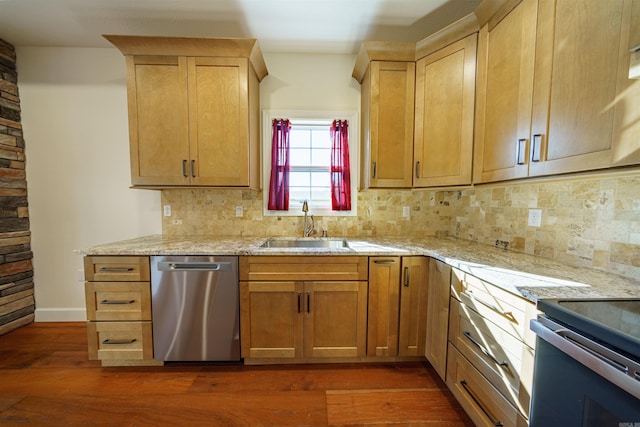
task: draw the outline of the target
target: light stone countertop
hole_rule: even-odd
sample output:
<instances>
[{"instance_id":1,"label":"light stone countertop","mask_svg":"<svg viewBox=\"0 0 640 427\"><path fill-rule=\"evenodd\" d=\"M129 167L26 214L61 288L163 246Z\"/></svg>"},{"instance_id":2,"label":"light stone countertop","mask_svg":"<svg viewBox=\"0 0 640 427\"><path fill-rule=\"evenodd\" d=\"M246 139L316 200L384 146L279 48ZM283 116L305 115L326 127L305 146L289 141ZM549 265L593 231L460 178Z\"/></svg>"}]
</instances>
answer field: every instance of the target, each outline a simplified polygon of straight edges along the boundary
<instances>
[{"instance_id":1,"label":"light stone countertop","mask_svg":"<svg viewBox=\"0 0 640 427\"><path fill-rule=\"evenodd\" d=\"M350 248L259 248L268 237L209 236L192 236L172 237L152 235L95 246L73 252L80 255L238 255L266 256L271 255L356 256L397 256L424 255L438 259L450 265L534 302L539 299L556 298L640 298L640 281L589 268L573 267L550 260L451 237L427 237L423 238L401 237L379 238L347 238Z\"/></svg>"}]
</instances>

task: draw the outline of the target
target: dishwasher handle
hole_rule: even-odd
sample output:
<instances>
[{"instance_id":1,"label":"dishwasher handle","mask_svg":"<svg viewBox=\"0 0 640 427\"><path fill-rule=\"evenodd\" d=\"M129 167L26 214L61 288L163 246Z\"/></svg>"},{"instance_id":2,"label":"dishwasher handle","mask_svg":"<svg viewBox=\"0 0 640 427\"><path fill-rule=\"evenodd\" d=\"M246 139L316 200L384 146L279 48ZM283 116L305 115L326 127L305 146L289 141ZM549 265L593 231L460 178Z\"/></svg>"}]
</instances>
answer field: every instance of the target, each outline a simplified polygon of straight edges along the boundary
<instances>
[{"instance_id":1,"label":"dishwasher handle","mask_svg":"<svg viewBox=\"0 0 640 427\"><path fill-rule=\"evenodd\" d=\"M200 262L164 261L158 263L158 270L171 272L172 271L228 271L232 270L232 262Z\"/></svg>"}]
</instances>

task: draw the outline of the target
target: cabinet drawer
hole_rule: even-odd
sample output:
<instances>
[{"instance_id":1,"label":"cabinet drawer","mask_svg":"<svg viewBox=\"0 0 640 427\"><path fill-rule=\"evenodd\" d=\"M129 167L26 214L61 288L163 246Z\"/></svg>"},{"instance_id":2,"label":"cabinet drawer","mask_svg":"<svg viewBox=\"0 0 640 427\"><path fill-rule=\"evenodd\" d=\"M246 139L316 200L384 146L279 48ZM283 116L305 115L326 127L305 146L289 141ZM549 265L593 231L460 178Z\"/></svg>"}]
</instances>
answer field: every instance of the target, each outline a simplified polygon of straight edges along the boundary
<instances>
[{"instance_id":1,"label":"cabinet drawer","mask_svg":"<svg viewBox=\"0 0 640 427\"><path fill-rule=\"evenodd\" d=\"M527 421L482 374L471 365L468 360L457 351L451 343L449 345L446 383L458 401L477 426L492 426L501 425L505 427L518 426L527 426Z\"/></svg>"},{"instance_id":2,"label":"cabinet drawer","mask_svg":"<svg viewBox=\"0 0 640 427\"><path fill-rule=\"evenodd\" d=\"M88 322L87 327L88 336L89 360L153 360L152 323L146 322Z\"/></svg>"},{"instance_id":3,"label":"cabinet drawer","mask_svg":"<svg viewBox=\"0 0 640 427\"><path fill-rule=\"evenodd\" d=\"M151 320L151 295L149 282L85 282L85 293L87 313L87 319L91 321L102 321L113 320L117 321L130 320Z\"/></svg>"},{"instance_id":4,"label":"cabinet drawer","mask_svg":"<svg viewBox=\"0 0 640 427\"><path fill-rule=\"evenodd\" d=\"M515 406L526 416L529 410L529 392L531 388L531 374L533 367L533 349L484 318L468 307L451 297L449 332L449 340L470 362L481 373Z\"/></svg>"},{"instance_id":5,"label":"cabinet drawer","mask_svg":"<svg viewBox=\"0 0 640 427\"><path fill-rule=\"evenodd\" d=\"M534 303L517 296L498 287L467 274L456 271L456 275L460 280L452 281L452 295L460 301L473 309L483 317L489 320L518 339L524 342L531 347L535 346L536 335L529 329L529 321L537 317L537 311Z\"/></svg>"},{"instance_id":6,"label":"cabinet drawer","mask_svg":"<svg viewBox=\"0 0 640 427\"><path fill-rule=\"evenodd\" d=\"M368 258L352 256L297 256L293 257L281 256L256 256L254 257L240 257L240 280L247 281L267 281L278 280L321 281L344 280L352 281L368 280Z\"/></svg>"},{"instance_id":7,"label":"cabinet drawer","mask_svg":"<svg viewBox=\"0 0 640 427\"><path fill-rule=\"evenodd\" d=\"M105 256L88 256L84 258L84 272L86 281L114 281L118 282L129 281L146 281L150 280L149 257Z\"/></svg>"}]
</instances>

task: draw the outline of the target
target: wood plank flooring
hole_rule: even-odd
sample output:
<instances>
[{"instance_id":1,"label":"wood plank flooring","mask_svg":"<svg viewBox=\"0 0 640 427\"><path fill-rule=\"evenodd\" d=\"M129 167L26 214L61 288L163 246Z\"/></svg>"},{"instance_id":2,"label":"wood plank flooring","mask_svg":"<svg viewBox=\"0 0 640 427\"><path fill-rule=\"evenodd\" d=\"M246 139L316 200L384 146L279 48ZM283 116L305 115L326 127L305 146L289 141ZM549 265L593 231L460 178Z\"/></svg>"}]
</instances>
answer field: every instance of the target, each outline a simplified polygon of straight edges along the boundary
<instances>
[{"instance_id":1,"label":"wood plank flooring","mask_svg":"<svg viewBox=\"0 0 640 427\"><path fill-rule=\"evenodd\" d=\"M259 366L244 366L239 363L174 363L159 367L102 368L99 362L87 360L86 327L84 323L36 323L0 337L0 425L75 426L322 426L326 425L363 426L474 426L428 363Z\"/></svg>"}]
</instances>

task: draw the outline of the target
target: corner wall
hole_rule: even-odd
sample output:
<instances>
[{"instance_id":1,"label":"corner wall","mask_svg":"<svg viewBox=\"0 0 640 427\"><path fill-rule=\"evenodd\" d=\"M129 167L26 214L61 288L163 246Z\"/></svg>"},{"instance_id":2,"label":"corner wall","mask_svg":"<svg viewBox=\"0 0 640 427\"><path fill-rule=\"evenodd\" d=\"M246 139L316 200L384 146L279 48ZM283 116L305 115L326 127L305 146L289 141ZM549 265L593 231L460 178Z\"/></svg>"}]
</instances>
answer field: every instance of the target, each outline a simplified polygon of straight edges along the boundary
<instances>
[{"instance_id":1,"label":"corner wall","mask_svg":"<svg viewBox=\"0 0 640 427\"><path fill-rule=\"evenodd\" d=\"M0 38L0 335L33 322L35 309L30 224L27 197L27 186L25 168L24 140L22 130L20 101L17 84L16 56L14 47Z\"/></svg>"}]
</instances>

